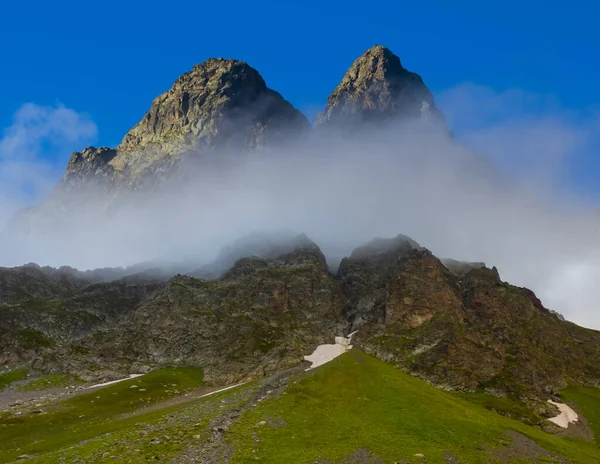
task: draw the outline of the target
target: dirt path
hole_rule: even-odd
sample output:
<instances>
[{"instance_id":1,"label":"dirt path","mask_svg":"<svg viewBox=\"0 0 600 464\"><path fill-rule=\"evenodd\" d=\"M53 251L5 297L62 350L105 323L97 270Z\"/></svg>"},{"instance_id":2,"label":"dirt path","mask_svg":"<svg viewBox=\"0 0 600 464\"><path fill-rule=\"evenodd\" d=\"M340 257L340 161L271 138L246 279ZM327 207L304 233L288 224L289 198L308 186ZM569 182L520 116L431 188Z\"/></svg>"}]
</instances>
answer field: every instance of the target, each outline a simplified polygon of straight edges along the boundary
<instances>
[{"instance_id":1,"label":"dirt path","mask_svg":"<svg viewBox=\"0 0 600 464\"><path fill-rule=\"evenodd\" d=\"M28 383L28 381L16 382L0 392L0 412L7 411L17 411L25 409L36 408L49 403L54 403L65 398L84 393L87 393L82 385L72 388L58 387L37 391L19 391L18 388Z\"/></svg>"},{"instance_id":2,"label":"dirt path","mask_svg":"<svg viewBox=\"0 0 600 464\"><path fill-rule=\"evenodd\" d=\"M251 382L249 380L241 383L221 388L207 387L201 387L197 389L162 402L157 403L120 416L122 418L132 417L146 413L182 404L193 401L235 388Z\"/></svg>"}]
</instances>

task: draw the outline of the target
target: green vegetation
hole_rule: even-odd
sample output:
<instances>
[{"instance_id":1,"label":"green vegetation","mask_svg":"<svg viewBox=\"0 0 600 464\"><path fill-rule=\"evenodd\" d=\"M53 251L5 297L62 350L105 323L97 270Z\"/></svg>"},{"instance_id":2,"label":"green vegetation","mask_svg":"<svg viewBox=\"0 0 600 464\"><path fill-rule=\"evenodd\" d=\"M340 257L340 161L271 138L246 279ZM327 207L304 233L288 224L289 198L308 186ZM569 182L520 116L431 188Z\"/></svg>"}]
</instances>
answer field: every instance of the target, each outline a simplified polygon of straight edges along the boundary
<instances>
[{"instance_id":1,"label":"green vegetation","mask_svg":"<svg viewBox=\"0 0 600 464\"><path fill-rule=\"evenodd\" d=\"M27 392L28 391L39 391L51 388L57 388L77 385L83 383L83 381L74 375L66 374L50 374L30 382L20 387L19 386L19 391Z\"/></svg>"},{"instance_id":2,"label":"green vegetation","mask_svg":"<svg viewBox=\"0 0 600 464\"><path fill-rule=\"evenodd\" d=\"M21 302L21 306L25 308L38 311L49 310L55 310L60 308L60 302L56 300L41 298L33 296L29 296Z\"/></svg>"},{"instance_id":3,"label":"green vegetation","mask_svg":"<svg viewBox=\"0 0 600 464\"><path fill-rule=\"evenodd\" d=\"M28 328L17 331L17 336L22 345L27 348L51 347L55 345L55 342L46 336L41 332L35 329Z\"/></svg>"},{"instance_id":4,"label":"green vegetation","mask_svg":"<svg viewBox=\"0 0 600 464\"><path fill-rule=\"evenodd\" d=\"M250 384L207 397L178 404L159 404L157 410L142 411L133 415L116 419L110 432L102 434L73 446L48 452L27 463L45 464L49 462L122 463L159 462L179 462L175 459L187 448L197 446L210 438L213 432L210 421L221 414L226 410L239 409L247 403L253 392L254 385Z\"/></svg>"},{"instance_id":5,"label":"green vegetation","mask_svg":"<svg viewBox=\"0 0 600 464\"><path fill-rule=\"evenodd\" d=\"M119 430L123 425L119 419L124 415L133 413L143 407L147 407L176 396L182 395L186 392L202 385L203 374L201 369L193 368L167 369L153 372L142 377L128 380L86 394L73 397L48 411L44 414L21 416L0 419L0 456L7 461L23 454L37 454L51 451L76 444L94 437Z\"/></svg>"},{"instance_id":6,"label":"green vegetation","mask_svg":"<svg viewBox=\"0 0 600 464\"><path fill-rule=\"evenodd\" d=\"M261 269L257 272L261 275L268 278L281 278L292 277L301 273L309 273L314 270L314 266L310 265L301 265L296 267L273 267Z\"/></svg>"},{"instance_id":7,"label":"green vegetation","mask_svg":"<svg viewBox=\"0 0 600 464\"><path fill-rule=\"evenodd\" d=\"M506 397L497 397L481 392L473 393L462 394L461 396L470 402L483 406L485 409L496 412L502 415L520 420L528 424L533 425L538 424L542 419L534 413L524 404L516 398Z\"/></svg>"},{"instance_id":8,"label":"green vegetation","mask_svg":"<svg viewBox=\"0 0 600 464\"><path fill-rule=\"evenodd\" d=\"M519 421L499 415L459 395L442 391L393 367L357 350L353 350L303 377L278 398L262 402L257 408L250 410L229 429L228 439L236 448L232 463L260 462L265 464L288 462L300 463L338 462L352 455L359 449L368 449L370 453L386 462L413 462L446 463L444 453L450 453L461 462L476 463L494 461L494 452L501 452L511 442L506 436L507 431L514 430L528 437L550 452L567 457L571 462L586 463L600 462L600 453L589 443L556 437ZM415 457L422 453L425 458Z\"/></svg>"},{"instance_id":9,"label":"green vegetation","mask_svg":"<svg viewBox=\"0 0 600 464\"><path fill-rule=\"evenodd\" d=\"M264 400L254 404L260 384L255 382L204 398L185 397L185 393L202 385L202 370L194 368L161 370L71 398L52 407L43 407L43 413L18 416L0 415L0 464L23 454L34 456L29 462L133 463L150 461L187 462L200 456L225 463L223 452L234 451L230 463L311 463L333 464L361 452L388 464L396 462L447 464L449 455L464 463L492 463L505 459L525 463L534 461L510 448L511 439L506 432L515 431L525 436L535 451L538 446L573 463L591 464L600 462L600 450L592 443L579 439L561 438L496 412L533 421L539 419L513 398L496 398L482 394L459 394L444 392L356 349L319 368L293 377L284 392L272 393ZM565 391L565 398L575 401L585 412L594 428L600 424L600 390L573 387ZM221 418L228 414L232 423L224 429L223 442L214 436ZM538 462L558 462L548 455L539 457ZM231 411L242 411L239 417Z\"/></svg>"},{"instance_id":10,"label":"green vegetation","mask_svg":"<svg viewBox=\"0 0 600 464\"><path fill-rule=\"evenodd\" d=\"M580 410L588 421L590 427L594 433L596 442L600 447L600 389L594 388L575 386L571 386L560 393L567 402L572 403Z\"/></svg>"},{"instance_id":11,"label":"green vegetation","mask_svg":"<svg viewBox=\"0 0 600 464\"><path fill-rule=\"evenodd\" d=\"M1 391L12 383L26 379L28 375L28 369L16 369L0 374L0 391Z\"/></svg>"}]
</instances>

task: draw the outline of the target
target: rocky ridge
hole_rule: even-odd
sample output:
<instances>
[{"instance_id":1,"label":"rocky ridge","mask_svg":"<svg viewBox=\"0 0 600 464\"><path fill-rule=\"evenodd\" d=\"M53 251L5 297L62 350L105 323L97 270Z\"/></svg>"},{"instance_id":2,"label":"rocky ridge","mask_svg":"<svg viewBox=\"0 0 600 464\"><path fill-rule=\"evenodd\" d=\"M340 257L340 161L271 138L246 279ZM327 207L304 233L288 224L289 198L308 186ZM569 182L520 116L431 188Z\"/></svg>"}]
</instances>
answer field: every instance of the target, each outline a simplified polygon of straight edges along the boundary
<instances>
[{"instance_id":1,"label":"rocky ridge","mask_svg":"<svg viewBox=\"0 0 600 464\"><path fill-rule=\"evenodd\" d=\"M352 343L382 359L446 389L520 395L526 398L544 398L571 384L600 386L600 333L563 320L543 306L532 291L502 282L497 270L474 262L467 272L455 273L424 247L403 235L391 240L378 240L358 248L341 262L337 275L332 274L319 247L302 235L286 249L262 247L263 256L242 257L217 278L206 280L180 274L166 281L133 276L111 282L91 284L79 279L32 269L3 270L2 362L31 363L44 370L83 372L90 366L103 366L104 371L124 374L135 366L196 365L204 368L208 377L219 383L232 383L248 375L261 376L298 365L318 345L357 330Z\"/></svg>"},{"instance_id":2,"label":"rocky ridge","mask_svg":"<svg viewBox=\"0 0 600 464\"><path fill-rule=\"evenodd\" d=\"M274 152L289 146L309 133L310 125L304 116L278 93L270 89L257 71L244 62L228 59L209 59L178 78L169 90L155 98L149 111L125 136L116 149L91 147L72 155L59 191L67 191L88 186L90 182L105 185L109 190L146 188L165 182L177 172L179 164L184 161L206 163L225 154L234 154ZM374 123L417 121L433 127L444 127L443 116L436 106L432 95L418 75L405 69L397 56L385 47L375 45L356 60L328 99L326 108L316 121L317 126L357 129L357 125L368 127Z\"/></svg>"}]
</instances>

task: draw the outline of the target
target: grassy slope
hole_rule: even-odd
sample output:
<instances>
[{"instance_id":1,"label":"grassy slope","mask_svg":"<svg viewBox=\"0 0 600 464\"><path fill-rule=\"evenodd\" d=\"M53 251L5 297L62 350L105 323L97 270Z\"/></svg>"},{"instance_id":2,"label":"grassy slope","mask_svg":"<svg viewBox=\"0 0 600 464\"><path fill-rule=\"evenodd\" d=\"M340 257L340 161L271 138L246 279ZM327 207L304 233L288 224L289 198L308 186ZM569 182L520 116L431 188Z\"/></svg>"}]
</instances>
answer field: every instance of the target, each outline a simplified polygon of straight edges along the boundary
<instances>
[{"instance_id":1,"label":"grassy slope","mask_svg":"<svg viewBox=\"0 0 600 464\"><path fill-rule=\"evenodd\" d=\"M38 391L42 391L51 388L55 388L71 386L83 383L85 382L73 375L67 374L49 374L19 387L18 390L23 392Z\"/></svg>"},{"instance_id":2,"label":"grassy slope","mask_svg":"<svg viewBox=\"0 0 600 464\"><path fill-rule=\"evenodd\" d=\"M359 449L367 449L386 463L401 462L445 463L444 452L452 453L462 463L492 462L488 447L502 448L507 445L506 430L515 430L527 435L543 447L576 463L600 463L600 450L592 443L549 435L538 429L499 415L463 396L439 390L359 351L355 350L311 372L295 377L282 395L264 400L241 416L227 431L225 437L235 450L231 463L322 463L339 462ZM247 404L257 391L257 384L253 383L208 397L179 404L163 402L201 384L201 373L196 370L177 369L160 371L70 399L59 408L44 415L0 420L0 462L6 462L21 454L37 454L31 463L78 462L92 463L107 462L132 463L149 461L165 462L194 447L202 448L213 432L210 420ZM599 407L599 391L575 388L572 395L579 394L576 400L592 422ZM162 409L139 410L150 403ZM415 457L416 452L424 454L424 458Z\"/></svg>"},{"instance_id":3,"label":"grassy slope","mask_svg":"<svg viewBox=\"0 0 600 464\"><path fill-rule=\"evenodd\" d=\"M567 402L574 403L578 410L583 413L583 414L588 421L589 425L593 432L597 443L600 447L600 389L575 386L572 386L560 392Z\"/></svg>"},{"instance_id":4,"label":"grassy slope","mask_svg":"<svg viewBox=\"0 0 600 464\"><path fill-rule=\"evenodd\" d=\"M171 458L178 462L177 457L190 446L201 445L209 439L212 434L210 420L229 410L240 408L249 400L254 390L255 384L247 384L236 389L230 390L197 400L163 407L156 410L144 411L128 417L117 417L111 429L100 434L98 430L94 431L95 436L76 445L46 453L26 462L30 464L67 463L114 463L133 464L141 462L168 462Z\"/></svg>"},{"instance_id":5,"label":"grassy slope","mask_svg":"<svg viewBox=\"0 0 600 464\"><path fill-rule=\"evenodd\" d=\"M122 425L118 419L121 414L129 413L141 408L181 394L202 384L202 370L191 369L166 369L154 372L142 377L121 382L84 395L76 396L64 402L43 414L0 419L0 462L4 462L23 454L38 454L69 446L100 435L118 430ZM134 384L139 388L131 388Z\"/></svg>"},{"instance_id":6,"label":"grassy slope","mask_svg":"<svg viewBox=\"0 0 600 464\"><path fill-rule=\"evenodd\" d=\"M26 379L28 374L28 369L16 369L0 374L0 391L1 391L12 383Z\"/></svg>"},{"instance_id":7,"label":"grassy slope","mask_svg":"<svg viewBox=\"0 0 600 464\"><path fill-rule=\"evenodd\" d=\"M559 438L545 433L538 429L499 415L469 401L459 395L444 392L358 351L353 351L322 367L287 389L287 393L278 398L265 401L257 408L247 413L230 431L229 440L236 445L237 452L231 462L238 463L258 462L265 463L312 463L324 458L337 462L364 447L385 462L424 462L414 454L424 454L427 463L445 463L444 453L450 452L462 462L476 463L490 461L486 446L501 447L508 444L504 434L507 430L516 430L526 435L548 450L565 456L574 462L587 463L600 462L600 452L590 443Z\"/></svg>"}]
</instances>

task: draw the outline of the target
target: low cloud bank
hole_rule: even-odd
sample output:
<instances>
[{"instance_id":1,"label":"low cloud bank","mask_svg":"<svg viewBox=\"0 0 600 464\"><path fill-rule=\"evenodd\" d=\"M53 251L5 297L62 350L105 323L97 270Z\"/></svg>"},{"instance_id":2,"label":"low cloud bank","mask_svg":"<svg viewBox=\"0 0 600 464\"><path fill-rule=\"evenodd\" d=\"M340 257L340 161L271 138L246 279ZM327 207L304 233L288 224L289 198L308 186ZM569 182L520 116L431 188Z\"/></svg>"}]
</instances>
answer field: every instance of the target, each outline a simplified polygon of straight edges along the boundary
<instances>
[{"instance_id":1,"label":"low cloud bank","mask_svg":"<svg viewBox=\"0 0 600 464\"><path fill-rule=\"evenodd\" d=\"M407 234L440 256L475 261L497 266L504 280L533 289L548 307L583 325L600 328L600 286L600 219L589 207L590 200L578 197L564 179L565 171L582 151L591 150L599 132L598 119L592 114L579 119L549 103L516 91L500 94L485 88L469 85L444 93L439 99L457 139L431 134L422 135L413 128L382 129L361 138L312 139L284 154L239 156L232 161L188 171L188 181L160 193L136 195L109 205L101 197L78 198L84 206L74 215L63 215L56 225L54 209L39 214L38 228L33 223L28 233L2 242L1 265L16 265L28 262L89 268L128 265L148 261L206 263L215 258L222 247L250 233L282 231L304 232L320 246L331 262L349 254L353 248L374 238ZM1 178L10 162L20 167L21 179L35 183L38 198L47 192L57 177L48 176L39 157L48 141L46 133L72 144L96 136L93 123L70 109L45 109L47 130L39 129L27 152L35 154L22 163L16 155L0 157ZM25 203L24 195L12 188L2 190L9 214ZM54 125L53 111L69 112L62 125ZM0 146L13 146L9 141L18 130L7 130ZM0 153L18 153L4 148Z\"/></svg>"}]
</instances>

